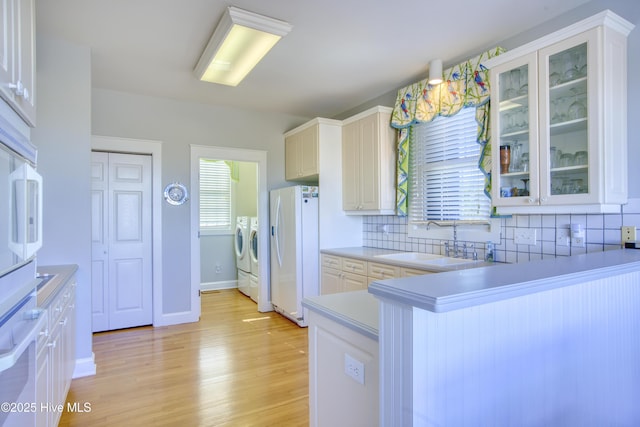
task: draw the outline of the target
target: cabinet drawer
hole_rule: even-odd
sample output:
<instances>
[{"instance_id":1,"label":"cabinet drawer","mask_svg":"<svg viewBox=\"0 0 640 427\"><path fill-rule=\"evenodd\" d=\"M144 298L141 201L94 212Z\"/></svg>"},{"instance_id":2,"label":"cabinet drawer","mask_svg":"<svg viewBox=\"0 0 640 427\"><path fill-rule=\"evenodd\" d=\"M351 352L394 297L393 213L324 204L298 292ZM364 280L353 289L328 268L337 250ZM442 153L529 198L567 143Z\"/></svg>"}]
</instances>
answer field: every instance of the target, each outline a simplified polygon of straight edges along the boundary
<instances>
[{"instance_id":1,"label":"cabinet drawer","mask_svg":"<svg viewBox=\"0 0 640 427\"><path fill-rule=\"evenodd\" d=\"M342 270L345 272L360 274L366 276L367 274L367 261L357 259L347 258L342 258Z\"/></svg>"},{"instance_id":2,"label":"cabinet drawer","mask_svg":"<svg viewBox=\"0 0 640 427\"><path fill-rule=\"evenodd\" d=\"M321 270L321 274L320 293L322 295L340 292L342 291L342 272L337 269L323 266Z\"/></svg>"},{"instance_id":3,"label":"cabinet drawer","mask_svg":"<svg viewBox=\"0 0 640 427\"><path fill-rule=\"evenodd\" d=\"M340 270L342 267L341 258L337 256L325 254L322 254L322 258L321 263L322 267L332 268Z\"/></svg>"},{"instance_id":4,"label":"cabinet drawer","mask_svg":"<svg viewBox=\"0 0 640 427\"><path fill-rule=\"evenodd\" d=\"M395 266L386 264L373 263L369 263L368 268L368 276L375 279L387 279L399 277L400 271L400 267Z\"/></svg>"},{"instance_id":5,"label":"cabinet drawer","mask_svg":"<svg viewBox=\"0 0 640 427\"><path fill-rule=\"evenodd\" d=\"M400 277L408 277L424 275L428 274L432 274L434 272L424 270L409 268L402 267L400 271Z\"/></svg>"},{"instance_id":6,"label":"cabinet drawer","mask_svg":"<svg viewBox=\"0 0 640 427\"><path fill-rule=\"evenodd\" d=\"M342 277L343 291L346 292L361 290L367 289L368 283L367 276L362 275L358 274L350 273L344 272L346 273L342 273Z\"/></svg>"}]
</instances>

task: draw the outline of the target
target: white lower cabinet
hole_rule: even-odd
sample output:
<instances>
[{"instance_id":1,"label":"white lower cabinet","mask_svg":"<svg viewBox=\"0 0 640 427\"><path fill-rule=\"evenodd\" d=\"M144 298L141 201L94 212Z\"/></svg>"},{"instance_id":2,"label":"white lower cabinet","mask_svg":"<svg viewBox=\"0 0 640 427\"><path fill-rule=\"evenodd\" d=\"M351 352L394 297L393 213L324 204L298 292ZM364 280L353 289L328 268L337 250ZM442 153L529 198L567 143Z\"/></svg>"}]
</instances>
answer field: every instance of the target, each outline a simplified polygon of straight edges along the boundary
<instances>
[{"instance_id":1,"label":"white lower cabinet","mask_svg":"<svg viewBox=\"0 0 640 427\"><path fill-rule=\"evenodd\" d=\"M379 353L377 340L361 334L314 311L309 311L309 370L310 426L316 427L329 426L358 426L369 427L379 425Z\"/></svg>"},{"instance_id":2,"label":"white lower cabinet","mask_svg":"<svg viewBox=\"0 0 640 427\"><path fill-rule=\"evenodd\" d=\"M50 361L49 352L48 339L49 335L48 330L41 334L37 342L36 371L36 402L37 406L36 419L36 426L39 427L48 425L49 412L42 410L42 405L46 404L50 401L49 392L49 359Z\"/></svg>"},{"instance_id":3,"label":"white lower cabinet","mask_svg":"<svg viewBox=\"0 0 640 427\"><path fill-rule=\"evenodd\" d=\"M48 313L48 335L43 335L38 342L36 373L36 402L38 409L36 427L46 426L53 427L58 425L60 418L65 407L66 397L69 390L75 366L75 339L76 319L75 296L76 280L74 274L57 292L49 304L44 307Z\"/></svg>"}]
</instances>

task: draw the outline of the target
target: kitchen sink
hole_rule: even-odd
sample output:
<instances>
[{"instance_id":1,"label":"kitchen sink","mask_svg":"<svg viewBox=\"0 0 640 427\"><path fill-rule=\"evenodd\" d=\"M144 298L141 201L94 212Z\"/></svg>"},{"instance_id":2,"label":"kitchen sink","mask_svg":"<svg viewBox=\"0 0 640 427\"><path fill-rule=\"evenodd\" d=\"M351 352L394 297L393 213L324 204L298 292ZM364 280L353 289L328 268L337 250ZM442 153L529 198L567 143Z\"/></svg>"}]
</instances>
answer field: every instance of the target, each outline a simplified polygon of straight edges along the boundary
<instances>
[{"instance_id":1,"label":"kitchen sink","mask_svg":"<svg viewBox=\"0 0 640 427\"><path fill-rule=\"evenodd\" d=\"M404 252L402 253L397 253L380 255L374 256L377 258L382 258L406 262L418 263L422 264L422 263L436 259L440 259L445 258L440 255L424 253L416 252Z\"/></svg>"},{"instance_id":2,"label":"kitchen sink","mask_svg":"<svg viewBox=\"0 0 640 427\"><path fill-rule=\"evenodd\" d=\"M381 258L398 261L400 262L423 266L453 266L480 262L476 260L459 258L448 257L440 255L416 252L405 252L401 253L387 254L381 255L377 255L376 258Z\"/></svg>"}]
</instances>

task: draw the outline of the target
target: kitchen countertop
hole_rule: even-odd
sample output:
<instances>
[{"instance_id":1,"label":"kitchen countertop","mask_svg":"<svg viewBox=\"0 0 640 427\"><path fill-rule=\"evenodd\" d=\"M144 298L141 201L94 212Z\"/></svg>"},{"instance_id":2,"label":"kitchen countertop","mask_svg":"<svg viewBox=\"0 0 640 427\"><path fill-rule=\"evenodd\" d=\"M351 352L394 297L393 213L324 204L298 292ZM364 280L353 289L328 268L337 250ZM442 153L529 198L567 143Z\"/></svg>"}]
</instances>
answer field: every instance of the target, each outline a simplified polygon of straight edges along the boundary
<instances>
[{"instance_id":1,"label":"kitchen countertop","mask_svg":"<svg viewBox=\"0 0 640 427\"><path fill-rule=\"evenodd\" d=\"M640 270L640 250L628 249L621 249L514 264L502 264L430 275L375 281L369 285L369 292L378 297L434 312L444 312L502 300L600 279L623 273Z\"/></svg>"},{"instance_id":2,"label":"kitchen countertop","mask_svg":"<svg viewBox=\"0 0 640 427\"><path fill-rule=\"evenodd\" d=\"M37 266L37 275L44 279L49 278L49 280L37 287L37 306L42 307L48 305L55 296L60 287L68 281L78 269L78 265L72 264L74 265L64 265L42 266Z\"/></svg>"},{"instance_id":3,"label":"kitchen countertop","mask_svg":"<svg viewBox=\"0 0 640 427\"><path fill-rule=\"evenodd\" d=\"M488 263L483 261L471 262L463 264L449 265L445 266L433 265L428 266L410 262L404 262L400 260L394 260L383 258L378 258L377 255L382 255L409 252L407 251L402 251L369 247L348 247L344 248L340 248L322 249L320 253L364 260L369 262L373 262L433 272L443 272L463 270L493 265L493 263Z\"/></svg>"},{"instance_id":4,"label":"kitchen countertop","mask_svg":"<svg viewBox=\"0 0 640 427\"><path fill-rule=\"evenodd\" d=\"M335 321L340 324L377 341L378 339L378 300L366 290L330 294L304 298L302 302L303 306Z\"/></svg>"}]
</instances>

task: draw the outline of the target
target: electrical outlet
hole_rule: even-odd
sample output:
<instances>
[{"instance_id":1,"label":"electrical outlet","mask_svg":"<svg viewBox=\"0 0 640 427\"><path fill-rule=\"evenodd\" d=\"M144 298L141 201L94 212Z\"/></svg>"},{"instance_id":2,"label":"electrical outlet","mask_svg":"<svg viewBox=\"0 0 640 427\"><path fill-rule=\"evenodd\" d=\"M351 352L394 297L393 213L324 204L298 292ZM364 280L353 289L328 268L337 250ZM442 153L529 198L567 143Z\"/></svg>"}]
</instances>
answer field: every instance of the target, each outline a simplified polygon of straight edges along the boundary
<instances>
[{"instance_id":1,"label":"electrical outlet","mask_svg":"<svg viewBox=\"0 0 640 427\"><path fill-rule=\"evenodd\" d=\"M632 242L636 241L636 227L634 226L622 226L621 229L621 239L624 246L624 242Z\"/></svg>"},{"instance_id":2,"label":"electrical outlet","mask_svg":"<svg viewBox=\"0 0 640 427\"><path fill-rule=\"evenodd\" d=\"M536 229L520 228L514 230L514 244L531 245L536 245Z\"/></svg>"},{"instance_id":3,"label":"electrical outlet","mask_svg":"<svg viewBox=\"0 0 640 427\"><path fill-rule=\"evenodd\" d=\"M585 242L584 233L581 233L581 235L577 235L571 238L571 246L574 247L585 247Z\"/></svg>"},{"instance_id":4,"label":"electrical outlet","mask_svg":"<svg viewBox=\"0 0 640 427\"><path fill-rule=\"evenodd\" d=\"M360 384L364 385L365 377L364 378L365 373L364 366L363 362L359 361L350 355L345 353L345 374L353 379Z\"/></svg>"},{"instance_id":5,"label":"electrical outlet","mask_svg":"<svg viewBox=\"0 0 640 427\"><path fill-rule=\"evenodd\" d=\"M557 229L556 230L556 245L559 246L569 246L570 237L570 233L569 229L565 228L559 228Z\"/></svg>"}]
</instances>

